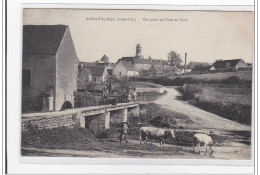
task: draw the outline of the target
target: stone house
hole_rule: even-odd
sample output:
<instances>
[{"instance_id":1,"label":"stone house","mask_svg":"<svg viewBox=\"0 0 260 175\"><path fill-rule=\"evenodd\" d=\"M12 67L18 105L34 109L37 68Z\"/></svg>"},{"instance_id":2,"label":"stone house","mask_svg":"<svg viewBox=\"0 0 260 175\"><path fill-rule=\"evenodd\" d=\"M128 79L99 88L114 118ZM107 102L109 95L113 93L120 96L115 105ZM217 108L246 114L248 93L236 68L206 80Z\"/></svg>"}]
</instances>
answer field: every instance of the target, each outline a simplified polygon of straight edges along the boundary
<instances>
[{"instance_id":1,"label":"stone house","mask_svg":"<svg viewBox=\"0 0 260 175\"><path fill-rule=\"evenodd\" d=\"M77 90L78 62L78 58L75 49L70 31L68 25L23 25L23 38L22 71L22 104L23 110L42 111L40 110L49 111L59 111L65 108L72 108L74 105L74 101L73 92Z\"/></svg>"},{"instance_id":2,"label":"stone house","mask_svg":"<svg viewBox=\"0 0 260 175\"><path fill-rule=\"evenodd\" d=\"M216 72L220 72L235 71L246 68L248 67L247 63L242 59L236 59L232 60L219 60L214 63L214 66L216 70Z\"/></svg>"},{"instance_id":3,"label":"stone house","mask_svg":"<svg viewBox=\"0 0 260 175\"><path fill-rule=\"evenodd\" d=\"M108 76L108 72L106 67L102 66L84 66L84 69L88 69L89 70L88 72L92 75L90 75L91 77L90 81L96 82L98 83L102 82L106 82Z\"/></svg>"},{"instance_id":4,"label":"stone house","mask_svg":"<svg viewBox=\"0 0 260 175\"><path fill-rule=\"evenodd\" d=\"M177 67L175 66L156 66L152 65L152 67L150 69L150 75L155 76L168 76L177 74L179 71Z\"/></svg>"},{"instance_id":5,"label":"stone house","mask_svg":"<svg viewBox=\"0 0 260 175\"><path fill-rule=\"evenodd\" d=\"M157 76L161 76L165 75L164 68L163 66L155 66L153 65L150 69L150 75L156 77Z\"/></svg>"},{"instance_id":6,"label":"stone house","mask_svg":"<svg viewBox=\"0 0 260 175\"><path fill-rule=\"evenodd\" d=\"M113 75L117 77L118 78L125 77L129 77L138 76L139 74L138 70L135 67L132 63L126 61L118 60L118 61L115 66L113 70Z\"/></svg>"},{"instance_id":7,"label":"stone house","mask_svg":"<svg viewBox=\"0 0 260 175\"><path fill-rule=\"evenodd\" d=\"M207 66L203 66L197 65L199 66L195 66L191 71L192 74L199 74L214 73L215 71L215 67L213 65Z\"/></svg>"},{"instance_id":8,"label":"stone house","mask_svg":"<svg viewBox=\"0 0 260 175\"><path fill-rule=\"evenodd\" d=\"M83 66L79 66L78 69L78 80L77 87L78 85L78 90L84 89L88 83L92 81L92 77L90 69L84 68Z\"/></svg>"}]
</instances>

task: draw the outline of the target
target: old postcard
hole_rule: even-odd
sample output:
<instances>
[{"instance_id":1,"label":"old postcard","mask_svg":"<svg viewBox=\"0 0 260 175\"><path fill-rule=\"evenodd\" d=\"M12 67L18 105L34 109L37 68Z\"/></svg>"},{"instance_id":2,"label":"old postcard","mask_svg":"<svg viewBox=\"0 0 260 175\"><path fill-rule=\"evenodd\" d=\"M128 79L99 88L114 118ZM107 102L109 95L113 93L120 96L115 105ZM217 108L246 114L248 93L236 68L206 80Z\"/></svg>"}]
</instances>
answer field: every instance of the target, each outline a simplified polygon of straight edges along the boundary
<instances>
[{"instance_id":1,"label":"old postcard","mask_svg":"<svg viewBox=\"0 0 260 175\"><path fill-rule=\"evenodd\" d=\"M254 41L254 14L250 11L196 11L124 10L67 9L56 9L24 8L23 12L22 55L22 90L21 157L77 157L100 158L196 159L219 160L252 160L252 126L254 119L252 112L253 100L252 96L253 86L252 72Z\"/></svg>"}]
</instances>

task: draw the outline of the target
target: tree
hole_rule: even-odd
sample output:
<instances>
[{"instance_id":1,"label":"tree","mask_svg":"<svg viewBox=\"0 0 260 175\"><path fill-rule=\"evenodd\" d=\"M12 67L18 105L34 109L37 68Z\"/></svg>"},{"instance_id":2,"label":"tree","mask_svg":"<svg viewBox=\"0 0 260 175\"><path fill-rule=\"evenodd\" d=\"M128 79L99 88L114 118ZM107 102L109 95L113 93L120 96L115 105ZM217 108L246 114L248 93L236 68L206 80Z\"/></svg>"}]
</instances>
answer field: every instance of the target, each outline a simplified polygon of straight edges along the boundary
<instances>
[{"instance_id":1,"label":"tree","mask_svg":"<svg viewBox=\"0 0 260 175\"><path fill-rule=\"evenodd\" d=\"M175 66L180 67L182 62L181 55L174 51L172 51L168 53L168 61L171 66Z\"/></svg>"}]
</instances>

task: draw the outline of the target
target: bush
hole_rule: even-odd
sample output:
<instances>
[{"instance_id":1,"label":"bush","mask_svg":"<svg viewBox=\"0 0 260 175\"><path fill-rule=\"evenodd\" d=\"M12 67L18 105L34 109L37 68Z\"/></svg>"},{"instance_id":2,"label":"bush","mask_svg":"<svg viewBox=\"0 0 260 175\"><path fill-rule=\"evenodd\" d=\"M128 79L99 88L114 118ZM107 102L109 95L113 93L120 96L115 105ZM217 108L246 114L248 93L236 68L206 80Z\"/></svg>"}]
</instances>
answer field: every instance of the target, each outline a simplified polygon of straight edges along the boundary
<instances>
[{"instance_id":1,"label":"bush","mask_svg":"<svg viewBox=\"0 0 260 175\"><path fill-rule=\"evenodd\" d=\"M197 99L198 97L202 92L202 87L199 85L186 85L186 88L185 86L181 87L178 87L177 90L181 93L183 100L190 100L192 99L199 100Z\"/></svg>"},{"instance_id":2,"label":"bush","mask_svg":"<svg viewBox=\"0 0 260 175\"><path fill-rule=\"evenodd\" d=\"M175 128L176 120L174 119L170 116L158 116L149 121L150 124L157 127L164 127L171 128Z\"/></svg>"},{"instance_id":3,"label":"bush","mask_svg":"<svg viewBox=\"0 0 260 175\"><path fill-rule=\"evenodd\" d=\"M230 120L236 121L243 124L251 125L251 105L241 104L229 103L225 104L221 103L213 103L210 101L199 101L197 105L202 109L209 111L222 117L226 118Z\"/></svg>"},{"instance_id":4,"label":"bush","mask_svg":"<svg viewBox=\"0 0 260 175\"><path fill-rule=\"evenodd\" d=\"M101 131L97 131L95 135L96 138L101 139L105 139L109 138L109 130L99 130Z\"/></svg>"},{"instance_id":5,"label":"bush","mask_svg":"<svg viewBox=\"0 0 260 175\"><path fill-rule=\"evenodd\" d=\"M238 84L242 82L243 83L240 79L240 78L236 76L232 76L228 78L223 80L223 82L222 80L223 84Z\"/></svg>"},{"instance_id":6,"label":"bush","mask_svg":"<svg viewBox=\"0 0 260 175\"><path fill-rule=\"evenodd\" d=\"M236 76L232 76L226 79L221 80L215 79L217 80L197 79L190 77L182 77L180 76L173 79L171 79L165 76L166 77L157 77L153 78L149 77L134 77L129 80L135 81L139 81L150 82L158 84L165 86L183 86L185 83L190 84L223 84L228 85L232 84L245 86L246 85L248 87L252 85L252 81L250 80L244 81L246 80L241 80L240 78Z\"/></svg>"}]
</instances>

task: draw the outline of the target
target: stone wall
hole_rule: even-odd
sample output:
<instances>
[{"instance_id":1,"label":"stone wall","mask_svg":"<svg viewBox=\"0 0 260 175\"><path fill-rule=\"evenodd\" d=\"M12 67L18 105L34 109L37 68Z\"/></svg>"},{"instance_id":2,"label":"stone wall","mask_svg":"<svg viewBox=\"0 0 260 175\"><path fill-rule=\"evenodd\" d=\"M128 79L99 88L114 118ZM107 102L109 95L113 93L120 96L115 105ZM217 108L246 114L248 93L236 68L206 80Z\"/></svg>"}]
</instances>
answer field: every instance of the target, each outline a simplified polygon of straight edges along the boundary
<instances>
[{"instance_id":1,"label":"stone wall","mask_svg":"<svg viewBox=\"0 0 260 175\"><path fill-rule=\"evenodd\" d=\"M121 110L115 111L111 111L110 114L110 123L114 124L118 124L123 122L124 118L123 115L124 117L124 111L122 108Z\"/></svg>"},{"instance_id":2,"label":"stone wall","mask_svg":"<svg viewBox=\"0 0 260 175\"><path fill-rule=\"evenodd\" d=\"M78 114L65 114L67 115L54 116L38 117L26 118L22 119L21 125L22 130L25 130L27 126L31 124L31 125L39 127L37 128L40 129L49 129L61 127L67 127L72 128L80 125L80 118L76 115Z\"/></svg>"},{"instance_id":3,"label":"stone wall","mask_svg":"<svg viewBox=\"0 0 260 175\"><path fill-rule=\"evenodd\" d=\"M105 116L104 114L101 114L93 116L91 121L90 121L88 125L88 129L93 130L104 130L105 128Z\"/></svg>"},{"instance_id":4,"label":"stone wall","mask_svg":"<svg viewBox=\"0 0 260 175\"><path fill-rule=\"evenodd\" d=\"M75 111L64 111L47 113L25 114L23 115L21 125L22 130L24 130L31 125L36 126L40 129L49 129L61 127L70 127L68 128L78 127L87 128L91 130L100 130L109 129L111 125L115 125L120 124L128 119L129 116L140 116L140 109L138 105L134 107L124 108L117 109L113 111L99 110L97 113L96 110L86 112L80 111L76 111L75 109L71 109Z\"/></svg>"}]
</instances>

